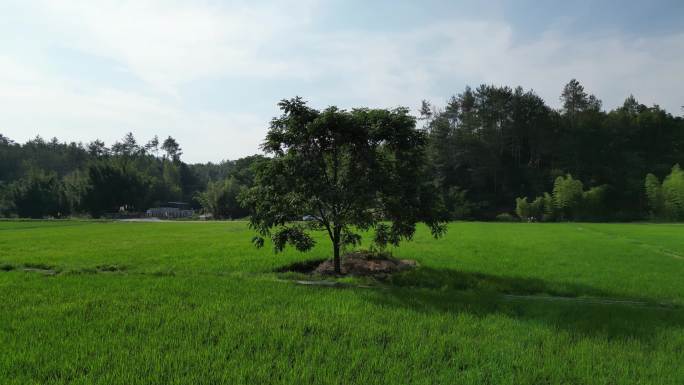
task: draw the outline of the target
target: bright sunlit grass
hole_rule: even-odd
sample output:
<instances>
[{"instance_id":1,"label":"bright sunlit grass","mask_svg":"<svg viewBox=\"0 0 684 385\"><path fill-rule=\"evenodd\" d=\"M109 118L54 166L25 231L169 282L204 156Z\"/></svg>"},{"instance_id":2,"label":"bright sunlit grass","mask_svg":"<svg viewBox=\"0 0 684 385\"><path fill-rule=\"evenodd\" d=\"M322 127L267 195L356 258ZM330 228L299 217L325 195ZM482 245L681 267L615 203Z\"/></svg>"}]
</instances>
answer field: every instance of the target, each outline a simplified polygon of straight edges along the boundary
<instances>
[{"instance_id":1,"label":"bright sunlit grass","mask_svg":"<svg viewBox=\"0 0 684 385\"><path fill-rule=\"evenodd\" d=\"M304 256L291 249L275 256L269 247L257 251L250 243L252 233L245 222L188 223L54 222L0 222L0 384L255 384L259 383L314 384L684 384L684 226L651 224L552 224L452 223L445 238L434 241L423 227L412 241L393 251L395 256L417 260L421 266L371 288L334 288L297 285L272 270L298 260L328 257L330 246L321 233L318 247Z\"/></svg>"}]
</instances>

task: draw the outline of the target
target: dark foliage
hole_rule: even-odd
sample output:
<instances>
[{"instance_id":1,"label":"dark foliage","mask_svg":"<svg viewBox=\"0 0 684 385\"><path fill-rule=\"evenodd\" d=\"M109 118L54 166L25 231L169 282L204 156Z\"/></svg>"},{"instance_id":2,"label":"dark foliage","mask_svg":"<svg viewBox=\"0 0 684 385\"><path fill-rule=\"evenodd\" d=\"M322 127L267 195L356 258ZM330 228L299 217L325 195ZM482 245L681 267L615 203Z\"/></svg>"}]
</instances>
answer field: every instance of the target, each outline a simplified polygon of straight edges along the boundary
<instances>
[{"instance_id":1,"label":"dark foliage","mask_svg":"<svg viewBox=\"0 0 684 385\"><path fill-rule=\"evenodd\" d=\"M156 136L142 147L131 133L127 133L122 140L108 147L100 139L85 145L78 143L60 143L55 137L50 142L38 137L20 145L0 134L0 216L13 216L37 218L62 216L86 213L96 217L117 212L123 210L141 213L147 208L173 201L189 202L197 208L201 207L201 202L194 200L210 184L224 185L230 179L231 185L229 207L227 217L244 217L248 213L237 204L237 195L242 188L250 186L253 178L251 166L261 156L253 156L216 165L210 163L189 165L181 161L182 150L174 138L168 137L162 144Z\"/></svg>"},{"instance_id":2,"label":"dark foliage","mask_svg":"<svg viewBox=\"0 0 684 385\"><path fill-rule=\"evenodd\" d=\"M346 245L358 244L360 237L355 231L374 228L386 234L386 243L397 244L402 240L411 240L417 222L425 222L437 237L444 232L445 217L441 212L442 206L427 172L426 153L427 136L425 132L415 128L415 119L403 108L392 110L370 109L340 110L333 106L321 111L310 108L300 97L282 101L279 105L284 114L273 120L262 149L273 157L258 163L254 186L242 194L243 201L251 212L251 225L262 236L270 236L277 252L289 244L302 251L312 248L315 242L306 232L311 229L324 229L331 239L336 272L340 273L340 248ZM255 238L256 245L263 245L263 239ZM311 219L307 222L300 222L305 215Z\"/></svg>"},{"instance_id":3,"label":"dark foliage","mask_svg":"<svg viewBox=\"0 0 684 385\"><path fill-rule=\"evenodd\" d=\"M647 215L646 197L644 193L644 178L650 172L663 179L674 165L684 160L684 119L673 116L656 105L649 107L639 103L630 95L622 106L610 112L602 112L600 100L586 92L581 84L574 79L562 89L560 112L548 107L543 100L531 91L483 85L474 90L468 88L449 102L443 109L437 109L424 102L421 110L430 139L430 155L434 178L438 183L448 207L467 207L452 213L452 218L493 218L499 213L513 211L516 197L539 197L552 190L557 177L569 174L581 182L587 190L604 185L605 207L595 213L574 213L570 216L576 219L626 220L642 218Z\"/></svg>"}]
</instances>

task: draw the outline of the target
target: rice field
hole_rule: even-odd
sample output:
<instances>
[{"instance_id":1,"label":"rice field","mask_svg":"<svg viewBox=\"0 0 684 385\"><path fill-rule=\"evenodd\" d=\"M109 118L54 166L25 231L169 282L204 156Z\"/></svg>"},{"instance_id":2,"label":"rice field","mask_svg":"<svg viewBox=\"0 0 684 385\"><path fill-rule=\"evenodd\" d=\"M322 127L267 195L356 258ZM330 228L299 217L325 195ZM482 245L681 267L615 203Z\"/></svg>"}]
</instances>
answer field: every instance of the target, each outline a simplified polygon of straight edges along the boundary
<instances>
[{"instance_id":1,"label":"rice field","mask_svg":"<svg viewBox=\"0 0 684 385\"><path fill-rule=\"evenodd\" d=\"M378 283L344 278L345 288L297 285L290 275L273 271L296 261L329 257L331 247L321 232L315 249L305 255L290 249L275 255L270 247L254 249L246 222L168 223L138 223L75 221L0 221L0 384L532 384L684 384L684 226L675 224L503 223L453 222L445 238L435 240L421 227L413 241L391 251L397 257L415 259L421 266Z\"/></svg>"}]
</instances>

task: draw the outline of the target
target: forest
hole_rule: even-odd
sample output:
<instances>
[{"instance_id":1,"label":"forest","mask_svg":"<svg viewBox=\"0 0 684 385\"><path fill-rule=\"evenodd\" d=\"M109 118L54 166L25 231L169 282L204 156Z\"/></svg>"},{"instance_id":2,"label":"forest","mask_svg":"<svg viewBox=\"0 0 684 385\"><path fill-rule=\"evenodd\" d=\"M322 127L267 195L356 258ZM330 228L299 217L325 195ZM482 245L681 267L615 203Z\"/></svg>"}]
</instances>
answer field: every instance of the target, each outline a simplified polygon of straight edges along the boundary
<instances>
[{"instance_id":1,"label":"forest","mask_svg":"<svg viewBox=\"0 0 684 385\"><path fill-rule=\"evenodd\" d=\"M502 86L482 85L474 89L467 87L442 106L423 101L415 123L427 133L428 174L440 193L450 219L473 220L584 221L684 220L684 173L678 165L684 163L684 119L664 110L657 105L645 106L629 95L621 106L609 111L603 109L601 100L573 79L561 89L559 109L553 109L532 90ZM269 159L260 154L218 163L188 164L183 161L181 145L170 136L163 140L155 137L143 143L130 133L109 146L97 139L88 143L62 142L57 138L46 140L38 136L22 144L0 134L0 216L37 218L78 216L103 217L140 214L148 208L171 202L185 202L217 218L241 218L249 214L241 205L240 192L253 185L253 164Z\"/></svg>"},{"instance_id":2,"label":"forest","mask_svg":"<svg viewBox=\"0 0 684 385\"><path fill-rule=\"evenodd\" d=\"M233 161L224 161L220 163L188 164L181 160L182 151L180 146L172 136L162 141L156 136L144 144L139 144L132 133L127 133L124 138L108 147L100 139L87 143L64 143L55 138L47 141L39 136L21 145L0 134L0 215L8 217L53 218L86 215L96 218L128 215L135 216L151 207L164 205L168 202L186 202L196 208L202 208L220 218L242 217L248 214L235 203L239 187L251 184L251 164L261 156L248 157Z\"/></svg>"}]
</instances>

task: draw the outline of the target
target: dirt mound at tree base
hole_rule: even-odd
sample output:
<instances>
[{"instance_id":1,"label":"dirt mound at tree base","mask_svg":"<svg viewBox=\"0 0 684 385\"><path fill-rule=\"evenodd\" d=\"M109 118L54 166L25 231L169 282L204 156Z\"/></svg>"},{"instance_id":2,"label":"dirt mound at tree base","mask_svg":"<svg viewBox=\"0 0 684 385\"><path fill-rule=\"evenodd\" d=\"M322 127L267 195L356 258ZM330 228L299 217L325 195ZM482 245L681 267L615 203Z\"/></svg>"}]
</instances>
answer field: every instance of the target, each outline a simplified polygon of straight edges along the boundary
<instances>
[{"instance_id":1,"label":"dirt mound at tree base","mask_svg":"<svg viewBox=\"0 0 684 385\"><path fill-rule=\"evenodd\" d=\"M341 273L344 275L369 276L382 276L413 268L417 266L417 262L413 260L403 259L397 259L381 255L377 255L364 253L351 253L342 257L341 262ZM318 265L312 272L313 274L330 275L335 275L333 260L326 260Z\"/></svg>"}]
</instances>

